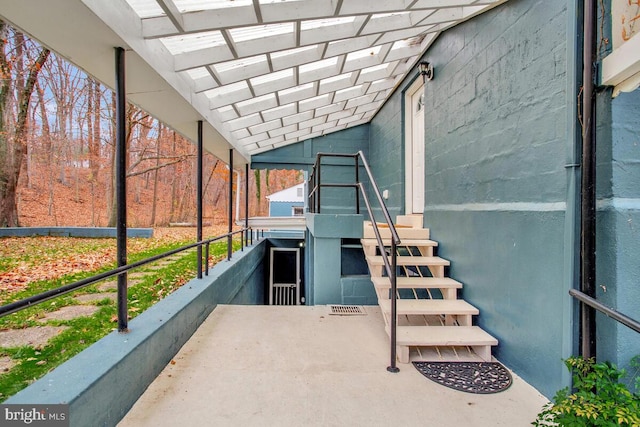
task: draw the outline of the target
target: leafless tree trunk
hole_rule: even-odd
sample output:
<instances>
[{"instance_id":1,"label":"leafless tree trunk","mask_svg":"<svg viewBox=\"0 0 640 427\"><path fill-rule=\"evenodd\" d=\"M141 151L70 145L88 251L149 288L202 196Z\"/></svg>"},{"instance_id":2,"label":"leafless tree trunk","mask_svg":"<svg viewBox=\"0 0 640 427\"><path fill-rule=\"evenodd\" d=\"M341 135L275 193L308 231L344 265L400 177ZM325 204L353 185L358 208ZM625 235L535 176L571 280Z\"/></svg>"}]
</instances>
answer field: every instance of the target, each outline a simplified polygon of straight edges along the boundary
<instances>
[{"instance_id":1,"label":"leafless tree trunk","mask_svg":"<svg viewBox=\"0 0 640 427\"><path fill-rule=\"evenodd\" d=\"M111 107L111 148L110 157L112 169L111 170L111 175L107 191L108 202L107 206L108 212L108 221L107 226L112 227L116 227L116 218L117 210L115 200L115 173L116 151L116 146L115 142L116 134L116 97L115 92L112 92Z\"/></svg>"},{"instance_id":2,"label":"leafless tree trunk","mask_svg":"<svg viewBox=\"0 0 640 427\"><path fill-rule=\"evenodd\" d=\"M40 84L36 83L36 88L38 95L40 109L42 133L43 147L45 154L45 160L48 172L46 177L47 181L48 197L48 215L51 216L53 212L54 198L53 160L53 150L51 140L51 135L49 122L45 103L44 92Z\"/></svg>"},{"instance_id":3,"label":"leafless tree trunk","mask_svg":"<svg viewBox=\"0 0 640 427\"><path fill-rule=\"evenodd\" d=\"M175 221L175 213L177 200L176 199L176 195L177 187L176 189L177 173L177 167L175 164L172 169L174 170L172 172L171 195L170 218L169 221L171 222ZM172 152L176 152L176 135L175 130L173 133L172 131L173 137Z\"/></svg>"},{"instance_id":4,"label":"leafless tree trunk","mask_svg":"<svg viewBox=\"0 0 640 427\"><path fill-rule=\"evenodd\" d=\"M158 190L159 169L160 159L160 152L161 154L160 146L163 134L163 127L161 123L159 123L158 128L158 132L156 142L156 168L154 173L153 196L151 218L150 222L152 227L155 227L156 223L157 202Z\"/></svg>"},{"instance_id":5,"label":"leafless tree trunk","mask_svg":"<svg viewBox=\"0 0 640 427\"><path fill-rule=\"evenodd\" d=\"M0 49L0 192L0 226L19 226L19 219L17 209L17 185L26 150L25 136L30 98L33 91L38 74L49 55L49 50L41 47L34 62L28 58L28 52L24 50L25 40L24 36L18 32L14 32L14 45L10 46L8 42L8 28L4 22L0 20L0 37L2 45ZM14 91L18 92L16 120L13 129L10 109L12 104L10 95ZM9 59L13 56L6 51L11 49L15 52L15 60ZM27 72L26 81L21 72Z\"/></svg>"}]
</instances>

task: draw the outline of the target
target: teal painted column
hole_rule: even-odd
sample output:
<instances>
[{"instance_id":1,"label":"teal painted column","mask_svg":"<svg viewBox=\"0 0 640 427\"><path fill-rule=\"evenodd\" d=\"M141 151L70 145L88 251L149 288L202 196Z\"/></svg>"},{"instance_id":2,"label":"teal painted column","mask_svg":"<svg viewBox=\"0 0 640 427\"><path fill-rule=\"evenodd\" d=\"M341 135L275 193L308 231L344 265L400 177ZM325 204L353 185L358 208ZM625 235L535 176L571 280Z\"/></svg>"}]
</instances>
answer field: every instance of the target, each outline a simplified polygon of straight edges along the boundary
<instances>
[{"instance_id":1,"label":"teal painted column","mask_svg":"<svg viewBox=\"0 0 640 427\"><path fill-rule=\"evenodd\" d=\"M307 286L310 305L337 304L342 304L344 299L341 273L342 269L341 242L343 238L361 238L363 231L363 215L351 214L344 215L332 214L317 214L307 213L306 217L307 227L307 249L308 259L307 263L309 280Z\"/></svg>"},{"instance_id":2,"label":"teal painted column","mask_svg":"<svg viewBox=\"0 0 640 427\"><path fill-rule=\"evenodd\" d=\"M315 238L314 247L315 247L313 287L314 291L314 304L318 305L329 304L340 304L342 301L342 292L340 283L340 279L341 251L339 238Z\"/></svg>"}]
</instances>

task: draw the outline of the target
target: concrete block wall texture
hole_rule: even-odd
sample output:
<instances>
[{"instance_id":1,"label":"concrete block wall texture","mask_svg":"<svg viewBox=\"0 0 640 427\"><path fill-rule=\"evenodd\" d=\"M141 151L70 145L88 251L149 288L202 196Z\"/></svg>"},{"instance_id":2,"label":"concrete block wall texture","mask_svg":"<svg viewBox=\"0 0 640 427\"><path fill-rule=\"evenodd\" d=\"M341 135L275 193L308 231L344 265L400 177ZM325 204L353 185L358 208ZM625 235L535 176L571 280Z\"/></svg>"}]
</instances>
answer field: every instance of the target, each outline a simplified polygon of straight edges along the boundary
<instances>
[{"instance_id":1,"label":"concrete block wall texture","mask_svg":"<svg viewBox=\"0 0 640 427\"><path fill-rule=\"evenodd\" d=\"M570 141L568 100L575 95L566 91L572 68L568 62L567 29L574 15L567 12L568 1L511 0L497 8L451 29L440 35L424 57L435 68L435 78L425 84L425 226L431 228L433 238L440 242L439 254L452 261L450 275L464 284L463 297L480 308L479 324L503 342L494 352L499 359L549 397L568 382L562 360L571 350L572 326L565 320L571 317L565 261L566 214L568 195L566 164ZM371 122L371 163L376 166L374 174L381 187L400 188L403 180L402 90L411 83L407 79ZM390 198L396 211L402 210L402 197Z\"/></svg>"},{"instance_id":2,"label":"concrete block wall texture","mask_svg":"<svg viewBox=\"0 0 640 427\"><path fill-rule=\"evenodd\" d=\"M386 201L390 213L393 219L399 214L404 213L404 175L405 177L403 130L404 124L402 114L402 105L403 101L399 91L383 105L370 124L370 144L368 160L374 172L374 178L381 191L388 190L389 197ZM378 219L379 212L375 215ZM384 219L380 215L379 220Z\"/></svg>"},{"instance_id":3,"label":"concrete block wall texture","mask_svg":"<svg viewBox=\"0 0 640 427\"><path fill-rule=\"evenodd\" d=\"M640 155L640 89L630 93L623 93L612 100L610 90L598 94L597 164L597 222L596 237L597 267L596 282L597 298L605 304L618 310L635 319L640 319L640 264L638 256L640 249ZM630 372L635 372L630 365L631 358L640 354L640 335L602 315L597 316L597 355L600 360L608 360Z\"/></svg>"},{"instance_id":4,"label":"concrete block wall texture","mask_svg":"<svg viewBox=\"0 0 640 427\"><path fill-rule=\"evenodd\" d=\"M114 426L118 423L148 386L218 304L261 304L264 299L263 282L264 273L262 260L265 254L266 240L235 254L231 261L222 261L211 269L208 276L192 280L134 319L129 324L130 333L125 334L111 333L25 389L8 399L5 403L26 404L31 403L46 404L69 403L69 426Z\"/></svg>"}]
</instances>

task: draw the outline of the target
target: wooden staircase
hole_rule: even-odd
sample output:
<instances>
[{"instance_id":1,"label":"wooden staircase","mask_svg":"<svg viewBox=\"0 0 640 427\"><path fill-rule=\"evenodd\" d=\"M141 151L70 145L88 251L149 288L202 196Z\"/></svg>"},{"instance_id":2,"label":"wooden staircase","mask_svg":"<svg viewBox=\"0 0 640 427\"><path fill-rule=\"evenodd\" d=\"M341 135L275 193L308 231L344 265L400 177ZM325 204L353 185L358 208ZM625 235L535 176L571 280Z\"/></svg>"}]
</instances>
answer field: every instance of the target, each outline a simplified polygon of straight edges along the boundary
<instances>
[{"instance_id":1,"label":"wooden staircase","mask_svg":"<svg viewBox=\"0 0 640 427\"><path fill-rule=\"evenodd\" d=\"M397 350L398 358L401 363L408 363L410 359L410 347L418 352L422 360L478 360L491 361L491 347L499 344L496 339L472 323L472 317L479 314L479 310L465 301L457 298L458 289L462 289L462 284L445 276L445 267L450 265L449 261L434 255L434 249L438 244L430 238L429 229L422 228L422 215L398 216L396 226L401 242L397 248L397 325ZM361 241L388 333L391 317L390 280L385 273L383 258L371 223L364 222L364 236ZM390 253L391 237L389 229L379 224L379 229L386 253Z\"/></svg>"}]
</instances>

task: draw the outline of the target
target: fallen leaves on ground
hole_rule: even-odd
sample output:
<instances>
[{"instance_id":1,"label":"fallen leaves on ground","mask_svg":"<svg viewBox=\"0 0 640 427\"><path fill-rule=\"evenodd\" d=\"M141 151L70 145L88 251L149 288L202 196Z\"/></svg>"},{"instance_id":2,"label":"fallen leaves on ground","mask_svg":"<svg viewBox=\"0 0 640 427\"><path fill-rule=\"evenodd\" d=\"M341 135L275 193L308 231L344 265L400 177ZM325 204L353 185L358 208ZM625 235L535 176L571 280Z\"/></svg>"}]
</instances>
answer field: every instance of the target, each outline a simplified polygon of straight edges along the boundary
<instances>
[{"instance_id":1,"label":"fallen leaves on ground","mask_svg":"<svg viewBox=\"0 0 640 427\"><path fill-rule=\"evenodd\" d=\"M6 295L25 289L30 283L43 280L51 280L69 274L88 271L95 271L116 261L116 239L100 239L57 237L25 237L23 238L0 238L0 259L2 263L0 270L0 292ZM195 241L196 232L194 228L166 228L154 228L154 238L132 238L127 240L127 252L131 254L149 250L179 241ZM205 227L202 234L206 237L212 237L226 233L224 226Z\"/></svg>"}]
</instances>

